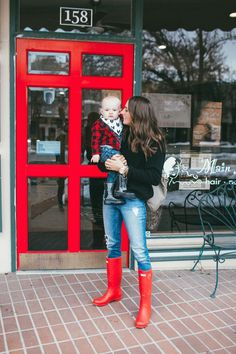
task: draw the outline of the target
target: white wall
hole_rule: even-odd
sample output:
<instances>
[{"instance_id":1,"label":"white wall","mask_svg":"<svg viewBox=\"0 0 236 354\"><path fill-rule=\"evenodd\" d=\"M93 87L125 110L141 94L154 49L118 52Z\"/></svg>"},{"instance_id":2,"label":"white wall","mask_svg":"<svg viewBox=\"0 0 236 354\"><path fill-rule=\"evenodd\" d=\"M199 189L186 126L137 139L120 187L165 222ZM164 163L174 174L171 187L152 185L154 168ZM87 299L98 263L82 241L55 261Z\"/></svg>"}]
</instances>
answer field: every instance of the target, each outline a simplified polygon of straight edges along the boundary
<instances>
[{"instance_id":1,"label":"white wall","mask_svg":"<svg viewBox=\"0 0 236 354\"><path fill-rule=\"evenodd\" d=\"M10 87L9 83L10 79L9 54L9 0L0 0L0 145L2 185L2 232L0 232L0 273L8 272L11 271L11 236L10 213L10 112L9 108L10 96Z\"/></svg>"}]
</instances>

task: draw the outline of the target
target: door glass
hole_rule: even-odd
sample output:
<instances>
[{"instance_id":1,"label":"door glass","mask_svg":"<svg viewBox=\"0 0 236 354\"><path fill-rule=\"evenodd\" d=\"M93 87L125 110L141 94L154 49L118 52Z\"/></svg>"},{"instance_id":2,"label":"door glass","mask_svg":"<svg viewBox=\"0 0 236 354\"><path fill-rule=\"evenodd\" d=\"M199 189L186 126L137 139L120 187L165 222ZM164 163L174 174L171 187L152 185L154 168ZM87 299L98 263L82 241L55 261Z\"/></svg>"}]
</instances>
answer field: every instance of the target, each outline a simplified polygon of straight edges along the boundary
<instances>
[{"instance_id":1,"label":"door glass","mask_svg":"<svg viewBox=\"0 0 236 354\"><path fill-rule=\"evenodd\" d=\"M100 55L94 55L84 54L82 59L83 63L83 71L82 69L83 75L96 76L102 76L121 77L122 75L122 56Z\"/></svg>"},{"instance_id":2,"label":"door glass","mask_svg":"<svg viewBox=\"0 0 236 354\"><path fill-rule=\"evenodd\" d=\"M80 247L82 250L95 249L106 249L105 239L105 235L103 223L102 207L103 201L104 179L98 178L81 178L81 210L80 223L81 227L80 240Z\"/></svg>"},{"instance_id":3,"label":"door glass","mask_svg":"<svg viewBox=\"0 0 236 354\"><path fill-rule=\"evenodd\" d=\"M29 250L67 250L68 245L67 209L67 178L60 178L56 179L52 178L34 178L32 177L28 179L28 219L29 231L28 246Z\"/></svg>"},{"instance_id":4,"label":"door glass","mask_svg":"<svg viewBox=\"0 0 236 354\"><path fill-rule=\"evenodd\" d=\"M81 162L83 164L90 164L91 156L91 129L93 124L100 116L100 105L103 98L110 95L118 97L121 101L121 90L101 90L83 89L82 92L82 144L81 153L82 151Z\"/></svg>"},{"instance_id":5,"label":"door glass","mask_svg":"<svg viewBox=\"0 0 236 354\"><path fill-rule=\"evenodd\" d=\"M30 87L28 90L28 163L35 164L41 163L56 164L66 164L68 156L68 89L62 88L46 88Z\"/></svg>"},{"instance_id":6,"label":"door glass","mask_svg":"<svg viewBox=\"0 0 236 354\"><path fill-rule=\"evenodd\" d=\"M69 71L69 54L67 53L63 53L41 52L28 52L28 73L33 74L47 74L68 75Z\"/></svg>"},{"instance_id":7,"label":"door glass","mask_svg":"<svg viewBox=\"0 0 236 354\"><path fill-rule=\"evenodd\" d=\"M80 245L81 249L105 249L106 247L104 236L105 232L104 231L102 211L104 184L105 179L99 178L81 178L81 232ZM84 89L82 92L82 112L83 116L82 123L82 150L81 163L91 165L91 128L95 120L100 118L100 114L99 113L101 100L108 95L112 95L121 99L121 90L98 90Z\"/></svg>"}]
</instances>

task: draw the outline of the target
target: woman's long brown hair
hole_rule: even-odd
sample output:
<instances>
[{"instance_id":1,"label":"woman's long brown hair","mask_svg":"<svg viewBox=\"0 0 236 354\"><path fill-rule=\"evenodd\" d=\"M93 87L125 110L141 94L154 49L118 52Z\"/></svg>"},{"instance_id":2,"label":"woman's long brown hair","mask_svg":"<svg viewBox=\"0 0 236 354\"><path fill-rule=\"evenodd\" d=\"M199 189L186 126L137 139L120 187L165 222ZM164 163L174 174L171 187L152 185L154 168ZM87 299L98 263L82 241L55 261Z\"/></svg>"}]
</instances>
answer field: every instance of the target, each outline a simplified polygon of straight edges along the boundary
<instances>
[{"instance_id":1,"label":"woman's long brown hair","mask_svg":"<svg viewBox=\"0 0 236 354\"><path fill-rule=\"evenodd\" d=\"M165 140L163 135L161 131L158 126L157 119L155 116L153 108L151 102L146 98L142 96L134 96L129 99L128 104L128 109L132 119L131 123L129 127L129 134L128 141L132 152L138 152L140 148L143 152L146 158L155 153L159 148L163 153L165 150Z\"/></svg>"}]
</instances>

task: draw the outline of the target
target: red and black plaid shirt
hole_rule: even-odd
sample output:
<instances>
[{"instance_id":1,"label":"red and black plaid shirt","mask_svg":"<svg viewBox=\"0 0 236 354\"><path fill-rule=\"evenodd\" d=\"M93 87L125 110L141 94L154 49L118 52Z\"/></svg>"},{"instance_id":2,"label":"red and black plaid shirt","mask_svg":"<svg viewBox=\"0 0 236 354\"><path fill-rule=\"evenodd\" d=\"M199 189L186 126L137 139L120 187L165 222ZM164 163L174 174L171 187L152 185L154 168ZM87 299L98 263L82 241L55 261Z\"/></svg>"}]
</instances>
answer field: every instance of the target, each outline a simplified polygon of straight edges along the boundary
<instances>
[{"instance_id":1,"label":"red and black plaid shirt","mask_svg":"<svg viewBox=\"0 0 236 354\"><path fill-rule=\"evenodd\" d=\"M119 151L120 149L120 144L121 136L119 136L107 125L100 119L99 119L94 122L94 123L92 127L92 142L91 140L92 155L99 154L100 154L100 146L103 145L109 145L111 146L115 149Z\"/></svg>"}]
</instances>

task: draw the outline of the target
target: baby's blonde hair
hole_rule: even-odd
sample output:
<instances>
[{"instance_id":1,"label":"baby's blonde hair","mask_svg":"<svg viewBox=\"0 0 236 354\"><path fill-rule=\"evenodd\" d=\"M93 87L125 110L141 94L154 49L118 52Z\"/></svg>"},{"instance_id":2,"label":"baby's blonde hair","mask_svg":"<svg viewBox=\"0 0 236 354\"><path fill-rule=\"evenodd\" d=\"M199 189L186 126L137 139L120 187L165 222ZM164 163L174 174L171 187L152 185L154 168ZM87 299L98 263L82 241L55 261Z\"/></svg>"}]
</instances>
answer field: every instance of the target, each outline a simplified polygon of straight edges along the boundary
<instances>
[{"instance_id":1,"label":"baby's blonde hair","mask_svg":"<svg viewBox=\"0 0 236 354\"><path fill-rule=\"evenodd\" d=\"M121 102L119 98L116 96L107 96L103 98L101 102L101 106L103 105L105 101L110 100L114 100L117 104L117 105L121 106Z\"/></svg>"}]
</instances>

